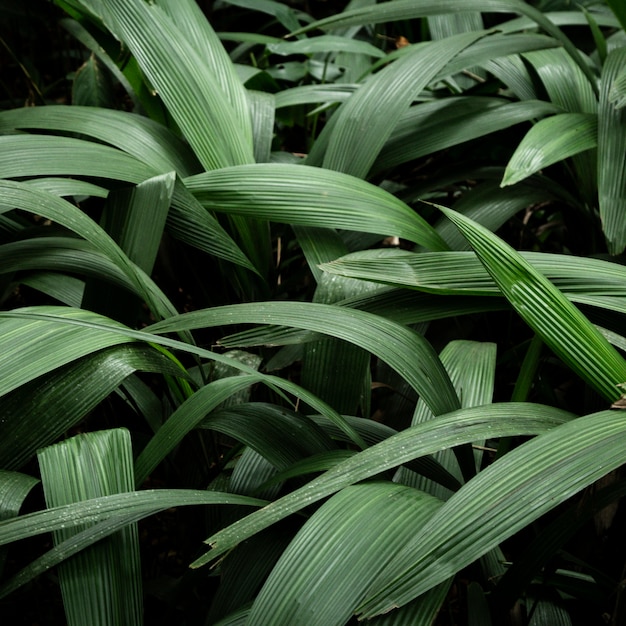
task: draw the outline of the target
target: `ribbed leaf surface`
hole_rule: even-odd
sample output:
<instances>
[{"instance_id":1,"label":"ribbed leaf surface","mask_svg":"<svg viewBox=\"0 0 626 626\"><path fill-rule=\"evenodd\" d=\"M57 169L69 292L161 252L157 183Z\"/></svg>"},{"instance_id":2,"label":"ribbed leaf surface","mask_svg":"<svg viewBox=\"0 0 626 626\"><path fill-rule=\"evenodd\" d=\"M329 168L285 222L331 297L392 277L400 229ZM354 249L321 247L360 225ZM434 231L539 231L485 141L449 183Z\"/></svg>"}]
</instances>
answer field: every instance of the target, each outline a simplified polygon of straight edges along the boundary
<instances>
[{"instance_id":1,"label":"ribbed leaf surface","mask_svg":"<svg viewBox=\"0 0 626 626\"><path fill-rule=\"evenodd\" d=\"M461 569L522 528L624 462L623 448L626 443L626 417L620 412L605 411L571 421L524 444L494 463L454 494L415 535L400 555L389 563L372 590L372 596L361 606L362 616L373 616L404 604Z\"/></svg>"},{"instance_id":2,"label":"ribbed leaf surface","mask_svg":"<svg viewBox=\"0 0 626 626\"><path fill-rule=\"evenodd\" d=\"M6 132L13 129L31 129L52 130L80 134L100 140L135 157L159 173L164 173L174 170L181 176L187 176L197 172L200 166L189 147L168 129L149 119L132 113L93 107L48 105L44 107L28 107L0 112L0 132Z\"/></svg>"},{"instance_id":3,"label":"ribbed leaf surface","mask_svg":"<svg viewBox=\"0 0 626 626\"><path fill-rule=\"evenodd\" d=\"M535 124L522 140L516 149L507 166L502 182L502 186L512 185L553 164L596 147L598 139L598 121L596 115L580 113L564 113L541 120Z\"/></svg>"},{"instance_id":4,"label":"ribbed leaf surface","mask_svg":"<svg viewBox=\"0 0 626 626\"><path fill-rule=\"evenodd\" d=\"M163 489L138 491L94 498L31 513L0 522L0 546L33 536L93 523L113 517L124 517L137 514L144 517L172 507L221 504L255 506L264 506L265 501L234 494L211 491L179 489Z\"/></svg>"},{"instance_id":5,"label":"ribbed leaf surface","mask_svg":"<svg viewBox=\"0 0 626 626\"><path fill-rule=\"evenodd\" d=\"M620 395L616 385L626 381L626 362L579 310L574 307L548 280L507 244L492 233L452 210L441 207L444 214L456 224L472 245L480 259L504 295L522 318L569 367L609 400L616 400Z\"/></svg>"},{"instance_id":6,"label":"ribbed leaf surface","mask_svg":"<svg viewBox=\"0 0 626 626\"><path fill-rule=\"evenodd\" d=\"M619 255L626 246L626 219L624 212L626 205L626 109L618 109L615 102L611 102L611 91L619 75L626 70L626 48L620 48L609 53L603 68L600 84L600 100L598 112L598 200L603 229L610 254Z\"/></svg>"},{"instance_id":7,"label":"ribbed leaf surface","mask_svg":"<svg viewBox=\"0 0 626 626\"><path fill-rule=\"evenodd\" d=\"M442 503L438 500L411 488L386 482L356 485L339 492L318 509L298 533L281 557L253 604L249 619L252 624L306 624L312 626L341 626L346 623L366 593L373 579L414 534L415 529L425 524Z\"/></svg>"},{"instance_id":8,"label":"ribbed leaf surface","mask_svg":"<svg viewBox=\"0 0 626 626\"><path fill-rule=\"evenodd\" d=\"M329 138L323 164L325 168L343 172L359 178L365 178L379 153L401 116L408 108L414 99L456 54L483 36L483 31L476 33L462 34L437 42L415 47L412 54L407 54L382 70L363 85L335 114L334 126Z\"/></svg>"},{"instance_id":9,"label":"ribbed leaf surface","mask_svg":"<svg viewBox=\"0 0 626 626\"><path fill-rule=\"evenodd\" d=\"M279 499L255 513L218 532L207 540L214 549L192 565L197 568L218 556L246 538L281 519L343 488L419 457L453 446L489 437L539 433L559 425L571 417L565 412L548 407L527 403L519 404L509 403L504 405L493 404L472 409L462 409L422 424L411 427L355 455L299 489Z\"/></svg>"},{"instance_id":10,"label":"ribbed leaf surface","mask_svg":"<svg viewBox=\"0 0 626 626\"><path fill-rule=\"evenodd\" d=\"M0 441L0 466L10 469L19 468L41 447L52 443L71 428L120 385L123 380L138 370L166 373L172 376L184 376L184 371L171 360L150 347L125 345L104 350L86 356L63 367L58 367L48 375L22 385L3 398L0 410L0 421L3 425L3 435ZM80 388L80 395L74 392Z\"/></svg>"},{"instance_id":11,"label":"ribbed leaf surface","mask_svg":"<svg viewBox=\"0 0 626 626\"><path fill-rule=\"evenodd\" d=\"M146 3L142 0L104 0L103 4L107 9L105 20L130 49L148 79L166 105L205 168L212 169L253 161L251 135L249 118L243 118L241 99L237 115L206 58L202 57L183 32L159 5ZM236 80L234 74L228 77L222 74L222 79L229 83ZM193 9L193 16L200 18L200 12ZM190 3L184 3L184 7L191 13ZM216 37L212 44L222 46ZM209 44L204 32L202 41ZM195 37L191 40L197 44L199 37ZM182 21L187 22L190 16L185 16ZM206 23L204 31L211 27Z\"/></svg>"},{"instance_id":12,"label":"ribbed leaf surface","mask_svg":"<svg viewBox=\"0 0 626 626\"><path fill-rule=\"evenodd\" d=\"M292 34L296 34L317 28L332 29L354 25L373 24L438 15L452 14L459 12L459 0L394 0L370 6L358 7L312 23ZM521 0L463 0L463 11L516 13L527 17L555 38L561 41L565 49L572 57L593 85L595 78L573 43L565 36L561 30L540 11Z\"/></svg>"},{"instance_id":13,"label":"ribbed leaf surface","mask_svg":"<svg viewBox=\"0 0 626 626\"><path fill-rule=\"evenodd\" d=\"M436 415L458 408L458 400L446 373L430 344L419 334L407 328L381 317L342 307L312 303L282 302L267 302L219 307L177 316L148 328L153 332L158 333L236 323L271 323L311 330L351 342L375 354L395 369L418 391Z\"/></svg>"},{"instance_id":14,"label":"ribbed leaf surface","mask_svg":"<svg viewBox=\"0 0 626 626\"><path fill-rule=\"evenodd\" d=\"M185 185L207 209L297 225L330 227L403 237L432 249L446 249L444 242L428 223L401 201L382 189L349 175L308 166L281 164L258 164L228 168L213 172L208 172L185 179Z\"/></svg>"},{"instance_id":15,"label":"ribbed leaf surface","mask_svg":"<svg viewBox=\"0 0 626 626\"><path fill-rule=\"evenodd\" d=\"M142 624L142 597L137 524L127 526L105 541L76 556L58 569L66 616L70 626L124 624ZM38 455L46 503L50 508L93 498L127 492L133 490L132 451L129 432L123 429L82 434L64 442L41 450ZM61 543L77 533L77 528L55 530L53 534L55 544Z\"/></svg>"}]
</instances>

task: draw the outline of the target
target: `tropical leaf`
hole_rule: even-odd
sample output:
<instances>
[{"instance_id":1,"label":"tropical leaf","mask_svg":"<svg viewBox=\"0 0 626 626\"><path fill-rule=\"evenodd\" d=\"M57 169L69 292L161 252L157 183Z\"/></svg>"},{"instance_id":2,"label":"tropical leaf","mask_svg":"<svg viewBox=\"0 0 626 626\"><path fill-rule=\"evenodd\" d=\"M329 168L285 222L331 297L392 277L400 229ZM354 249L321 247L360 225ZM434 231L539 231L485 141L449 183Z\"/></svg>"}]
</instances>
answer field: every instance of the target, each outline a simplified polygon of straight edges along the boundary
<instances>
[{"instance_id":1,"label":"tropical leaf","mask_svg":"<svg viewBox=\"0 0 626 626\"><path fill-rule=\"evenodd\" d=\"M0 443L0 466L9 469L20 468L41 447L51 444L69 430L112 392L129 376L137 370L164 373L174 376L184 376L185 372L170 359L152 348L141 346L124 345L95 352L54 370L48 376L35 378L32 382L24 384L3 398L0 420L4 425L3 437ZM73 393L76 388L81 390L80 394Z\"/></svg>"},{"instance_id":2,"label":"tropical leaf","mask_svg":"<svg viewBox=\"0 0 626 626\"><path fill-rule=\"evenodd\" d=\"M298 623L325 626L346 624L376 576L413 535L416 528L426 523L442 502L413 488L386 482L375 482L348 487L336 494L314 513L299 532L280 558L253 604L249 619L253 623ZM326 598L323 603L318 602L320 597ZM384 524L385 534L379 531Z\"/></svg>"},{"instance_id":3,"label":"tropical leaf","mask_svg":"<svg viewBox=\"0 0 626 626\"><path fill-rule=\"evenodd\" d=\"M413 54L408 54L385 68L373 77L339 108L335 115L334 125L328 140L328 145L323 163L325 168L346 173L364 179L400 118L414 99L455 55L484 35L483 30L478 33L462 34L442 41L414 47ZM368 128L368 133L363 133L364 123Z\"/></svg>"},{"instance_id":4,"label":"tropical leaf","mask_svg":"<svg viewBox=\"0 0 626 626\"><path fill-rule=\"evenodd\" d=\"M620 442L626 439L626 418L619 412L605 411L571 421L537 437L504 456L474 478L449 499L414 536L402 552L388 564L370 591L370 596L359 609L362 616L373 616L402 605L444 580L526 525L621 464L624 460ZM597 462L601 453L602 463Z\"/></svg>"},{"instance_id":5,"label":"tropical leaf","mask_svg":"<svg viewBox=\"0 0 626 626\"><path fill-rule=\"evenodd\" d=\"M124 623L129 625L142 623L143 607L137 524L130 524L109 538L63 564L58 571L66 616L69 625ZM114 430L86 433L42 450L38 454L46 505L51 508L93 498L127 492L133 490L132 451L129 432L123 428ZM54 544L60 544L81 529L73 528L53 531Z\"/></svg>"},{"instance_id":6,"label":"tropical leaf","mask_svg":"<svg viewBox=\"0 0 626 626\"><path fill-rule=\"evenodd\" d=\"M241 541L290 514L348 486L419 457L453 446L491 436L495 437L516 434L537 434L561 424L572 416L560 410L525 403L519 404L509 403L505 405L494 404L472 409L458 410L425 423L413 426L355 455L301 488L277 500L257 512L216 533L207 540L214 549L194 562L191 567L198 567L215 558Z\"/></svg>"},{"instance_id":7,"label":"tropical leaf","mask_svg":"<svg viewBox=\"0 0 626 626\"><path fill-rule=\"evenodd\" d=\"M395 0L371 6L358 7L312 23L292 33L294 35L314 29L333 29L354 25L372 24L454 13L458 12L458 0ZM575 46L552 21L540 11L521 0L464 0L463 9L467 11L516 13L529 18L549 34L560 41L591 83L595 84L595 78Z\"/></svg>"},{"instance_id":8,"label":"tropical leaf","mask_svg":"<svg viewBox=\"0 0 626 626\"><path fill-rule=\"evenodd\" d=\"M522 318L563 361L607 399L614 401L620 396L616 385L626 380L626 362L579 310L574 307L550 282L507 244L492 233L452 210L440 207L446 216L454 222L471 244L482 262L504 295Z\"/></svg>"},{"instance_id":9,"label":"tropical leaf","mask_svg":"<svg viewBox=\"0 0 626 626\"><path fill-rule=\"evenodd\" d=\"M626 49L620 48L609 53L603 68L600 84L600 100L598 112L598 200L603 229L610 254L616 255L621 253L626 246L626 221L623 214L623 208L626 201L626 111L617 108L611 100L611 91L620 74L626 70Z\"/></svg>"},{"instance_id":10,"label":"tropical leaf","mask_svg":"<svg viewBox=\"0 0 626 626\"><path fill-rule=\"evenodd\" d=\"M541 120L534 125L517 147L507 166L502 182L502 186L512 185L553 164L596 147L598 142L598 121L595 115L580 113L564 113Z\"/></svg>"},{"instance_id":11,"label":"tropical leaf","mask_svg":"<svg viewBox=\"0 0 626 626\"><path fill-rule=\"evenodd\" d=\"M258 164L228 168L214 172L208 172L185 179L185 185L207 209L298 225L332 227L388 235L400 236L433 249L445 249L443 242L426 221L389 193L375 186L345 174L298 165L276 164Z\"/></svg>"},{"instance_id":12,"label":"tropical leaf","mask_svg":"<svg viewBox=\"0 0 626 626\"><path fill-rule=\"evenodd\" d=\"M435 415L458 408L458 400L447 375L430 344L419 334L407 328L378 316L342 307L312 303L280 302L247 304L212 308L178 316L149 327L154 334L233 323L263 323L282 324L293 327L311 330L349 341L375 354L401 374L422 396Z\"/></svg>"},{"instance_id":13,"label":"tropical leaf","mask_svg":"<svg viewBox=\"0 0 626 626\"><path fill-rule=\"evenodd\" d=\"M0 522L0 545L6 545L22 539L54 531L68 529L112 518L124 518L124 524L128 524L128 517L137 515L143 518L175 506L222 505L264 506L266 501L239 495L214 491L179 489L159 489L128 492L94 498L30 513L6 520Z\"/></svg>"},{"instance_id":14,"label":"tropical leaf","mask_svg":"<svg viewBox=\"0 0 626 626\"><path fill-rule=\"evenodd\" d=\"M212 42L205 36L211 27L205 22L201 39L194 34L201 28L196 24L191 41L166 11L156 4L149 5L141 0L103 0L104 21L119 38L129 47L147 78L166 105L205 168L212 169L253 161L249 116L243 114L245 95L236 110L228 100L223 88L225 84L236 85L234 73L228 76L223 71L221 84L206 58L202 57L195 45L200 40L210 48L221 44L215 35ZM200 11L189 2L175 5L163 4L179 15L182 7L186 12L179 22L186 25L202 18ZM222 69L227 65L223 61L218 67ZM233 88L230 93L242 94ZM168 46L162 46L163 41L169 42ZM213 59L221 57L214 54Z\"/></svg>"}]
</instances>

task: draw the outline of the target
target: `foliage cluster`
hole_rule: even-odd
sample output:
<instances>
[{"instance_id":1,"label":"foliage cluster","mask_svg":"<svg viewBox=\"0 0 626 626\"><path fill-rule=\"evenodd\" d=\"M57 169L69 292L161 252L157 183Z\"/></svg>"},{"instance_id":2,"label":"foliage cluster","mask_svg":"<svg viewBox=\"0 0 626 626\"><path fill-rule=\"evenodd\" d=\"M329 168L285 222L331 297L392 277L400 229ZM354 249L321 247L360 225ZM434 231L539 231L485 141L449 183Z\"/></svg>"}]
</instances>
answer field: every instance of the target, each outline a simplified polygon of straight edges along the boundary
<instances>
[{"instance_id":1,"label":"foliage cluster","mask_svg":"<svg viewBox=\"0 0 626 626\"><path fill-rule=\"evenodd\" d=\"M381 625L464 624L473 625L625 624L623 510L626 421L621 385L626 385L626 268L626 10L622 1L424 0L352 0L319 13L321 3L265 0L57 0L2 8L14 31L1 41L13 60L0 117L0 597L0 611L16 624L39 619L76 625L161 623L338 626L364 620ZM46 16L63 12L50 60L34 57L26 31L28 6ZM71 73L69 83L48 81L53 63ZM22 79L29 87L28 107L16 101Z\"/></svg>"}]
</instances>

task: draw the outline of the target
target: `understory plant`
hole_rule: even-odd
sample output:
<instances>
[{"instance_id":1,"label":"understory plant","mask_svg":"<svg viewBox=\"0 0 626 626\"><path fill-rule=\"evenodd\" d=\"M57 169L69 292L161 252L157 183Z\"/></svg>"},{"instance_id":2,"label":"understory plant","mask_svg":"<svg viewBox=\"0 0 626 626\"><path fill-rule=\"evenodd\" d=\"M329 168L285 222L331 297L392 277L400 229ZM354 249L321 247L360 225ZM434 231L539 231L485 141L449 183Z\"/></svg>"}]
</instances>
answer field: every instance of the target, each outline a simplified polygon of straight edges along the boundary
<instances>
[{"instance_id":1,"label":"understory plant","mask_svg":"<svg viewBox=\"0 0 626 626\"><path fill-rule=\"evenodd\" d=\"M243 0L215 1L203 12L195 0L55 0L64 15L59 27L74 38L70 101L55 104L31 72L35 106L4 106L0 114L0 603L0 613L29 619L33 597L62 598L63 615L48 616L48 623L127 625L156 623L339 626L363 620L377 624L550 625L624 623L626 551L620 531L626 443L624 333L626 303L626 12L621 1L587 2L500 0L352 0L341 10L316 20L308 3Z\"/></svg>"}]
</instances>

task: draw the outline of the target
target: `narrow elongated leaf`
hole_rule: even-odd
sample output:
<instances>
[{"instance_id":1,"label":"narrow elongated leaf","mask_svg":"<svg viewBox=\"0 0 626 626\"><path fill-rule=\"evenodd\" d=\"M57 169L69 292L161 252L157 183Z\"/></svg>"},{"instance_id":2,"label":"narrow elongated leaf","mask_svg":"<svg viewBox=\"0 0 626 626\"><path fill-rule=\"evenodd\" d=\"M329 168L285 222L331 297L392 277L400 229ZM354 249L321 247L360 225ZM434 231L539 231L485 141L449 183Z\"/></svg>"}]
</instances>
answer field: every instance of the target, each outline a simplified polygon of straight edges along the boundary
<instances>
[{"instance_id":1,"label":"narrow elongated leaf","mask_svg":"<svg viewBox=\"0 0 626 626\"><path fill-rule=\"evenodd\" d=\"M0 321L0 343L3 357L0 361L0 396L44 374L54 370L79 358L105 348L133 341L130 337L126 337L122 334L104 333L86 335L82 326L62 326L57 323L13 318ZM59 307L56 311L59 318L80 320L81 322L102 321L101 317L86 311ZM122 330L124 326L118 325L118 330ZM36 312L37 308L29 310Z\"/></svg>"},{"instance_id":2,"label":"narrow elongated leaf","mask_svg":"<svg viewBox=\"0 0 626 626\"><path fill-rule=\"evenodd\" d=\"M622 26L622 28L626 30L626 9L622 3L618 0L607 0L608 4L615 15L618 19Z\"/></svg>"},{"instance_id":3,"label":"narrow elongated leaf","mask_svg":"<svg viewBox=\"0 0 626 626\"><path fill-rule=\"evenodd\" d=\"M626 220L623 209L626 205L626 110L617 108L611 101L611 91L620 73L626 71L626 49L620 48L609 53L603 68L600 84L600 100L598 112L598 200L603 229L610 254L619 255L626 246Z\"/></svg>"},{"instance_id":4,"label":"narrow elongated leaf","mask_svg":"<svg viewBox=\"0 0 626 626\"><path fill-rule=\"evenodd\" d=\"M24 177L46 175L76 175L118 180L136 184L159 173L138 159L124 152L108 146L73 138L56 136L19 134L15 135L0 136L0 174L2 178Z\"/></svg>"},{"instance_id":5,"label":"narrow elongated leaf","mask_svg":"<svg viewBox=\"0 0 626 626\"><path fill-rule=\"evenodd\" d=\"M282 407L256 402L241 404L215 411L201 423L201 427L226 434L251 447L269 461L278 469L285 469L303 458L330 451L337 452L336 445L328 434L312 420L300 414Z\"/></svg>"},{"instance_id":6,"label":"narrow elongated leaf","mask_svg":"<svg viewBox=\"0 0 626 626\"><path fill-rule=\"evenodd\" d=\"M77 71L74 77L72 88L72 103L76 105L92 106L97 107L108 107L112 105L112 83L110 75L107 70L99 61L93 53Z\"/></svg>"},{"instance_id":7,"label":"narrow elongated leaf","mask_svg":"<svg viewBox=\"0 0 626 626\"><path fill-rule=\"evenodd\" d=\"M16 517L23 502L32 489L40 480L27 475L2 469L0 472L0 521ZM1 576L6 558L6 547L0 548L0 574Z\"/></svg>"},{"instance_id":8,"label":"narrow elongated leaf","mask_svg":"<svg viewBox=\"0 0 626 626\"><path fill-rule=\"evenodd\" d=\"M140 297L141 293L125 273L107 256L95 250L93 245L84 240L73 237L35 237L28 239L6 243L0 246L0 265L3 274L11 274L18 271L41 270L70 273L88 277L93 277L108 281L115 285L126 289Z\"/></svg>"},{"instance_id":9,"label":"narrow elongated leaf","mask_svg":"<svg viewBox=\"0 0 626 626\"><path fill-rule=\"evenodd\" d=\"M114 190L109 194L101 219L101 226L116 242L131 261L150 276L160 244L172 197L175 181L175 172L170 172L147 180L130 189ZM129 305L127 293L108 284L103 284L97 281L87 281L82 306L122 321L134 326L140 310L138 301Z\"/></svg>"},{"instance_id":10,"label":"narrow elongated leaf","mask_svg":"<svg viewBox=\"0 0 626 626\"><path fill-rule=\"evenodd\" d=\"M4 398L0 410L0 421L3 425L3 436L0 441L0 466L10 469L19 468L41 447L52 443L72 427L134 372L138 370L166 373L172 376L183 376L184 371L163 355L152 348L135 346L120 346L94 353L53 371L50 375L22 385ZM80 394L73 393L80 388Z\"/></svg>"},{"instance_id":11,"label":"narrow elongated leaf","mask_svg":"<svg viewBox=\"0 0 626 626\"><path fill-rule=\"evenodd\" d=\"M327 501L306 523L282 555L254 602L249 618L252 624L303 624L325 626L341 626L346 623L364 597L372 581L384 567L412 536L417 528L426 523L442 502L412 488L389 483L368 483L346 488ZM385 533L379 532L384 525Z\"/></svg>"},{"instance_id":12,"label":"narrow elongated leaf","mask_svg":"<svg viewBox=\"0 0 626 626\"><path fill-rule=\"evenodd\" d=\"M185 186L209 209L257 218L306 226L331 227L403 237L432 249L446 249L445 244L430 225L401 201L382 189L346 174L299 165L277 164L257 164L228 168L214 172L208 172L185 179Z\"/></svg>"},{"instance_id":13,"label":"narrow elongated leaf","mask_svg":"<svg viewBox=\"0 0 626 626\"><path fill-rule=\"evenodd\" d=\"M547 103L534 100L509 104L494 97L486 98L472 96L468 97L449 98L417 105L410 108L402 117L381 152L373 166L372 173L393 168L400 164L432 153L509 127L516 124L558 112L559 108Z\"/></svg>"},{"instance_id":14,"label":"narrow elongated leaf","mask_svg":"<svg viewBox=\"0 0 626 626\"><path fill-rule=\"evenodd\" d=\"M174 188L175 178L174 171L147 180L128 191L110 194L103 218L103 226L123 250L129 259L149 275L152 271L163 233Z\"/></svg>"},{"instance_id":15,"label":"narrow elongated leaf","mask_svg":"<svg viewBox=\"0 0 626 626\"><path fill-rule=\"evenodd\" d=\"M566 112L595 114L597 110L597 98L593 88L581 70L563 48L556 48L529 52L522 56L531 65L541 80L551 102L561 107Z\"/></svg>"},{"instance_id":16,"label":"narrow elongated leaf","mask_svg":"<svg viewBox=\"0 0 626 626\"><path fill-rule=\"evenodd\" d=\"M318 341L306 344L303 355L301 379L304 386L336 408L342 414L356 415L360 405L363 409L363 415L369 415L369 398L371 391L370 355L358 346L330 338L323 338ZM377 285L360 281L356 281L326 274L322 275L312 301L325 304L333 304L348 297L372 291Z\"/></svg>"},{"instance_id":17,"label":"narrow elongated leaf","mask_svg":"<svg viewBox=\"0 0 626 626\"><path fill-rule=\"evenodd\" d=\"M84 282L79 279L63 275L50 272L43 272L20 278L20 284L26 285L43 293L58 301L59 303L73 307L80 307L84 292Z\"/></svg>"},{"instance_id":18,"label":"narrow elongated leaf","mask_svg":"<svg viewBox=\"0 0 626 626\"><path fill-rule=\"evenodd\" d=\"M77 133L103 141L135 157L159 173L164 173L174 170L182 177L198 172L200 166L195 157L184 142L165 127L143 116L121 111L92 107L50 105L43 107L27 107L0 112L0 131L6 132L12 129L36 129Z\"/></svg>"},{"instance_id":19,"label":"narrow elongated leaf","mask_svg":"<svg viewBox=\"0 0 626 626\"><path fill-rule=\"evenodd\" d=\"M166 509L179 506L214 505L225 504L229 505L264 506L266 501L239 495L214 491L178 489L160 489L136 491L94 498L31 513L6 520L0 522L0 545L5 545L30 537L59 530L73 528L111 518L126 518L131 515L139 515L145 517Z\"/></svg>"},{"instance_id":20,"label":"narrow elongated leaf","mask_svg":"<svg viewBox=\"0 0 626 626\"><path fill-rule=\"evenodd\" d=\"M242 375L216 380L197 391L178 408L167 420L152 438L136 460L135 471L137 485L141 485L157 465L169 454L185 435L198 425L212 410L232 395L248 387L253 383L259 381L260 376Z\"/></svg>"},{"instance_id":21,"label":"narrow elongated leaf","mask_svg":"<svg viewBox=\"0 0 626 626\"><path fill-rule=\"evenodd\" d=\"M353 25L373 24L455 13L459 11L459 0L393 0L372 6L358 7L312 23L290 34L294 35L314 29L333 29ZM556 39L562 42L564 47L587 77L591 84L595 84L595 77L574 45L553 22L540 11L522 0L463 0L463 11L516 13L527 17Z\"/></svg>"},{"instance_id":22,"label":"narrow elongated leaf","mask_svg":"<svg viewBox=\"0 0 626 626\"><path fill-rule=\"evenodd\" d=\"M200 7L194 0L158 0L157 4L163 9L195 49L203 63L203 72L212 72L232 107L237 123L237 127L247 142L252 141L252 132L246 95L246 91L239 79L230 58ZM199 68L190 68L195 73ZM173 77L169 78L173 81L177 79Z\"/></svg>"},{"instance_id":23,"label":"narrow elongated leaf","mask_svg":"<svg viewBox=\"0 0 626 626\"><path fill-rule=\"evenodd\" d=\"M152 280L135 265L106 232L105 232L81 210L68 202L49 193L35 189L25 184L11 181L0 181L0 188L4 201L15 207L43 216L68 228L83 237L108 257L125 273L136 289L149 304L155 314L165 317L175 312L175 308Z\"/></svg>"},{"instance_id":24,"label":"narrow elongated leaf","mask_svg":"<svg viewBox=\"0 0 626 626\"><path fill-rule=\"evenodd\" d=\"M383 251L377 250L353 253L322 266L324 271L366 280L412 288L431 293L449 295L456 294L492 296L501 293L497 283L481 263L475 253L466 251L426 253L417 254L405 251L391 250ZM571 300L581 295L606 295L626 297L626 271L622 265L598 259L578 257L567 255L523 251L518 254L536 270L544 275Z\"/></svg>"},{"instance_id":25,"label":"narrow elongated leaf","mask_svg":"<svg viewBox=\"0 0 626 626\"><path fill-rule=\"evenodd\" d=\"M461 569L514 533L624 462L623 447L626 443L626 418L619 412L603 411L564 424L520 446L491 465L454 494L413 537L401 554L390 562L374 585L371 596L361 607L362 616L373 616L404 604Z\"/></svg>"},{"instance_id":26,"label":"narrow elongated leaf","mask_svg":"<svg viewBox=\"0 0 626 626\"><path fill-rule=\"evenodd\" d=\"M444 41L431 43L426 46L415 47L413 54L408 54L380 71L355 93L335 114L336 119L331 133L323 163L325 168L343 172L361 178L365 178L379 153L402 115L408 108L413 100L451 59L462 50L484 35L482 31L478 33L463 34L448 38ZM367 126L367 133L362 132Z\"/></svg>"},{"instance_id":27,"label":"narrow elongated leaf","mask_svg":"<svg viewBox=\"0 0 626 626\"><path fill-rule=\"evenodd\" d=\"M80 357L105 347L136 340L179 350L221 363L257 377L260 381L293 394L308 405L337 424L357 447L365 448L366 444L351 425L333 409L314 395L290 381L280 378L260 374L252 367L229 357L180 341L140 331L135 331L109 319L83 310L41 306L0 312L0 324L7 332L0 335L0 348L4 350L4 345L11 346L4 353L15 355L5 360L0 360L0 396L44 373L51 371ZM49 334L52 338L46 341L47 350L35 349L35 344ZM15 344L16 339L27 347L21 351ZM439 402L451 402L455 401L446 397ZM32 361L33 367L27 366Z\"/></svg>"},{"instance_id":28,"label":"narrow elongated leaf","mask_svg":"<svg viewBox=\"0 0 626 626\"><path fill-rule=\"evenodd\" d=\"M443 213L454 222L472 245L478 256L504 295L522 318L569 367L609 400L615 401L620 395L616 385L626 381L626 362L579 310L574 307L543 275L536 270L514 250L491 232L452 210L440 207Z\"/></svg>"},{"instance_id":29,"label":"narrow elongated leaf","mask_svg":"<svg viewBox=\"0 0 626 626\"><path fill-rule=\"evenodd\" d=\"M493 399L496 358L496 345L491 343L483 343L457 340L449 343L442 351L440 356L457 390L463 408L467 408L489 404ZM436 454L434 459L461 482L472 477L480 467L481 455L473 453L469 447L462 447L455 450L447 449ZM442 500L449 498L450 491L424 477L409 473L402 467L396 475L394 480L424 491ZM434 417L423 402L419 401L411 424L418 424L430 420Z\"/></svg>"},{"instance_id":30,"label":"narrow elongated leaf","mask_svg":"<svg viewBox=\"0 0 626 626\"><path fill-rule=\"evenodd\" d=\"M297 54L307 54L339 52L343 52L367 55L371 57L381 58L385 57L385 52L369 43L365 41L338 36L328 35L303 39L292 41L282 41L279 43L272 43L268 44L267 48L271 53L286 56Z\"/></svg>"},{"instance_id":31,"label":"narrow elongated leaf","mask_svg":"<svg viewBox=\"0 0 626 626\"><path fill-rule=\"evenodd\" d=\"M250 130L246 134L241 128L250 128L248 119L237 117L220 84L209 65L174 22L159 5L148 5L142 0L103 0L106 10L105 21L130 49L148 79L161 97L205 168L210 169L253 162ZM215 45L222 45L216 37ZM235 80L231 75L227 81ZM207 24L204 30L211 28Z\"/></svg>"},{"instance_id":32,"label":"narrow elongated leaf","mask_svg":"<svg viewBox=\"0 0 626 626\"><path fill-rule=\"evenodd\" d=\"M343 488L424 455L453 446L487 437L540 433L561 424L571 416L557 409L526 403L518 404L509 403L505 405L494 404L472 409L463 409L409 428L343 462L303 487L279 499L255 513L216 533L207 540L214 549L194 562L191 567L199 567L253 534L283 518Z\"/></svg>"},{"instance_id":33,"label":"narrow elongated leaf","mask_svg":"<svg viewBox=\"0 0 626 626\"><path fill-rule=\"evenodd\" d=\"M316 85L304 85L283 90L275 94L275 105L277 109L290 106L328 102L340 102L349 98L359 86L358 84L326 84Z\"/></svg>"},{"instance_id":34,"label":"narrow elongated leaf","mask_svg":"<svg viewBox=\"0 0 626 626\"><path fill-rule=\"evenodd\" d=\"M37 135L13 135L0 137L0 177L5 178L49 175L86 176L117 180L137 184L156 175L158 171L125 153L107 146L72 138ZM250 263L213 216L204 209L178 181L175 186L168 226L174 236L209 253L251 269Z\"/></svg>"},{"instance_id":35,"label":"narrow elongated leaf","mask_svg":"<svg viewBox=\"0 0 626 626\"><path fill-rule=\"evenodd\" d=\"M87 527L85 530L80 530L55 546L40 557L31 562L24 568L9 580L0 586L0 598L3 598L30 581L90 546L119 531L141 520L145 516L144 512L138 514L120 515Z\"/></svg>"},{"instance_id":36,"label":"narrow elongated leaf","mask_svg":"<svg viewBox=\"0 0 626 626\"><path fill-rule=\"evenodd\" d=\"M507 166L501 185L503 186L512 185L545 168L565 159L596 147L598 140L598 121L595 115L579 113L564 113L541 120L531 128L516 149Z\"/></svg>"},{"instance_id":37,"label":"narrow elongated leaf","mask_svg":"<svg viewBox=\"0 0 626 626\"><path fill-rule=\"evenodd\" d=\"M152 332L161 333L233 323L262 323L283 324L288 326L316 331L351 342L375 354L399 372L422 396L435 415L453 410L459 406L456 394L444 369L431 346L421 335L407 328L380 317L359 311L324 304L288 302L269 302L218 307L181 315L149 327Z\"/></svg>"},{"instance_id":38,"label":"narrow elongated leaf","mask_svg":"<svg viewBox=\"0 0 626 626\"><path fill-rule=\"evenodd\" d=\"M116 623L133 625L142 623L142 598L138 532L136 524L130 524L109 538L63 564L58 570L66 617L70 626L79 626L83 624L105 625ZM60 506L93 498L127 492L133 490L132 451L129 434L126 428L82 434L64 442L41 450L38 455L47 507ZM53 534L55 544L61 543L77 532L77 528L55 530Z\"/></svg>"}]
</instances>

